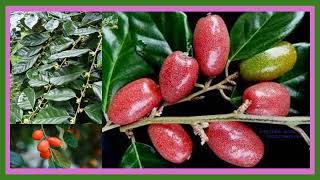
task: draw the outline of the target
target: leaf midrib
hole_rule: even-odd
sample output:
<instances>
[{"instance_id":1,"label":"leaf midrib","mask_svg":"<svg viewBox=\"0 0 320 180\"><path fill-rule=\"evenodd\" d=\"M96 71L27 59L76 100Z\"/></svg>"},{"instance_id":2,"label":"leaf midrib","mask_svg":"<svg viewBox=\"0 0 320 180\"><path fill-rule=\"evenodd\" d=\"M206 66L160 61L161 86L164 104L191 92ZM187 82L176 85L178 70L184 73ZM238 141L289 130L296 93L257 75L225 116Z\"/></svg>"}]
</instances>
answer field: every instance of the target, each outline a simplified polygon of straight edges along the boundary
<instances>
[{"instance_id":1,"label":"leaf midrib","mask_svg":"<svg viewBox=\"0 0 320 180\"><path fill-rule=\"evenodd\" d=\"M236 52L229 60L230 61L232 61L234 57L236 57L237 54L249 43L254 36L256 36L256 34L260 32L260 31L265 25L265 24L269 22L270 20L274 15L274 13L269 17L271 18L268 18L258 30L254 33L253 34L243 45L239 48Z\"/></svg>"}]
</instances>

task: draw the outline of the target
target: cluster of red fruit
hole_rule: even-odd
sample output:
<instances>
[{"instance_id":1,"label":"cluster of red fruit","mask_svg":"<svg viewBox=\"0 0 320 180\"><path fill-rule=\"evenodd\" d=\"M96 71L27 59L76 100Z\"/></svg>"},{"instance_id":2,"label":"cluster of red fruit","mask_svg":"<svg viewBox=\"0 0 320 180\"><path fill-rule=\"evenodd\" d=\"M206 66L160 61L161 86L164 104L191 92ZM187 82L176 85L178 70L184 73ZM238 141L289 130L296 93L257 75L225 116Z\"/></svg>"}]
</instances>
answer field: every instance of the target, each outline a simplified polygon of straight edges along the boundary
<instances>
[{"instance_id":1,"label":"cluster of red fruit","mask_svg":"<svg viewBox=\"0 0 320 180\"><path fill-rule=\"evenodd\" d=\"M62 142L59 138L55 137L46 137L43 131L44 130L35 130L32 134L32 138L35 140L41 140L38 144L37 149L40 153L40 157L44 159L48 159L51 155L51 153L50 146L61 147L62 143Z\"/></svg>"},{"instance_id":2,"label":"cluster of red fruit","mask_svg":"<svg viewBox=\"0 0 320 180\"><path fill-rule=\"evenodd\" d=\"M225 67L228 57L230 48L229 35L227 28L222 18L217 15L209 15L198 21L195 28L193 45L195 54L195 58L191 57L180 51L175 51L165 59L160 72L159 79L160 89L154 81L148 78L139 79L128 84L119 90L113 98L108 111L108 117L114 123L120 125L125 125L137 121L146 116L151 112L153 108L158 107L162 99L167 103L174 103L179 101L191 93L198 78L199 69L204 76L211 77L216 76L222 73ZM208 144L214 153L221 159L233 165L244 167L253 167L261 160L264 154L264 145L262 141L251 128L242 123L233 121L227 122L218 122L210 123L206 133L209 139ZM280 84L272 82L261 82L246 89L242 97L243 101L250 100L251 103L245 112L254 115L285 116L288 114L290 106L290 96L288 90ZM184 162L191 157L193 145L191 139L181 125L177 124L153 124L148 126L148 133L153 144L162 157L171 162L179 164Z\"/></svg>"}]
</instances>

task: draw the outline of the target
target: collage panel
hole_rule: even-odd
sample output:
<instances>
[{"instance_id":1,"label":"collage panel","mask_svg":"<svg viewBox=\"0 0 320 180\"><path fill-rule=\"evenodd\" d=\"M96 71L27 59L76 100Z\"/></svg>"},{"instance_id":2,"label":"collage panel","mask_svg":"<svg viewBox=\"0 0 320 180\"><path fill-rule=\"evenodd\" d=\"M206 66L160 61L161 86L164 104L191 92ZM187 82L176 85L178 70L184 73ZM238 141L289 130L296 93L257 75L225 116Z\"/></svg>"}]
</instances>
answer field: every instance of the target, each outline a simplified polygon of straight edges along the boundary
<instances>
[{"instance_id":1,"label":"collage panel","mask_svg":"<svg viewBox=\"0 0 320 180\"><path fill-rule=\"evenodd\" d=\"M133 12L108 12L103 14L107 22L103 27L103 79L102 86L103 90L102 107L104 112L102 143L103 168L247 168L310 168L310 94L310 13L301 11L281 12L273 11L241 12Z\"/></svg>"},{"instance_id":2,"label":"collage panel","mask_svg":"<svg viewBox=\"0 0 320 180\"><path fill-rule=\"evenodd\" d=\"M10 79L11 83L10 94L10 124L82 124L86 123L101 124L102 115L101 106L102 92L101 88L102 84L102 60L101 47L102 39L101 32L102 17L101 13L91 12L35 12L37 11L25 12L18 11L10 13Z\"/></svg>"},{"instance_id":3,"label":"collage panel","mask_svg":"<svg viewBox=\"0 0 320 180\"><path fill-rule=\"evenodd\" d=\"M100 134L101 125L90 124L76 125L23 125L16 124L11 125L10 144L10 168L16 169L21 168L100 168L102 163L101 154L101 143L100 139L101 133Z\"/></svg>"}]
</instances>

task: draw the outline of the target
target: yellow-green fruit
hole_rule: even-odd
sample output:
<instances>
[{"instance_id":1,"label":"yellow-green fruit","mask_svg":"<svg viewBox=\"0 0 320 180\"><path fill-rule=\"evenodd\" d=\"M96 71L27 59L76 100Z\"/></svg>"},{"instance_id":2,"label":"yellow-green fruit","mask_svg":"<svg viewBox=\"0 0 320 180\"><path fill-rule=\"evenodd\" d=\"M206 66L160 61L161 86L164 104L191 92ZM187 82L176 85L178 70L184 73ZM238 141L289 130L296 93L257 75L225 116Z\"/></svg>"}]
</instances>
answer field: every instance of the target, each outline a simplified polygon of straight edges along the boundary
<instances>
[{"instance_id":1,"label":"yellow-green fruit","mask_svg":"<svg viewBox=\"0 0 320 180\"><path fill-rule=\"evenodd\" d=\"M275 79L292 69L296 62L297 54L295 49L292 44L284 41L279 43L275 46L244 61L240 65L240 72L241 78L247 81L267 81Z\"/></svg>"}]
</instances>

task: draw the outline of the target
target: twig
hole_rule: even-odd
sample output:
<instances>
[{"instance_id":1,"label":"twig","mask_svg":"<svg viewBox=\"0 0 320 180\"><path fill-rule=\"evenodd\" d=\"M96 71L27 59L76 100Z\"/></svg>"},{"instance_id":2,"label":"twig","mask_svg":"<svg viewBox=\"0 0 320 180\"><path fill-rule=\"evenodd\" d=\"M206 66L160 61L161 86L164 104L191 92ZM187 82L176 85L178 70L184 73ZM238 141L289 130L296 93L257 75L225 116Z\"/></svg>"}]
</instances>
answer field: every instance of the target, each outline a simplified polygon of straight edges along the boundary
<instances>
[{"instance_id":1,"label":"twig","mask_svg":"<svg viewBox=\"0 0 320 180\"><path fill-rule=\"evenodd\" d=\"M81 41L82 37L83 36L79 36L77 40L76 38L76 42L75 40L72 47L70 50L71 50L75 49L76 45ZM60 65L59 67L60 69L67 60L67 58L65 58Z\"/></svg>"},{"instance_id":2,"label":"twig","mask_svg":"<svg viewBox=\"0 0 320 180\"><path fill-rule=\"evenodd\" d=\"M76 112L74 117L70 120L70 124L75 124L77 119L76 119L78 114L81 112L81 105L82 99L85 95L87 88L89 88L89 85L91 73L95 66L94 66L97 55L97 51L98 52L100 47L102 43L102 38L101 36L97 47L95 51L94 51L92 63L90 69L88 73L87 71L87 78L86 83L81 90L79 99L78 97L76 101L77 105L78 104ZM100 36L102 35L99 32Z\"/></svg>"},{"instance_id":3,"label":"twig","mask_svg":"<svg viewBox=\"0 0 320 180\"><path fill-rule=\"evenodd\" d=\"M124 126L120 126L120 131L123 132L127 131L128 129L132 129L151 124L187 124L192 125L196 123L212 122L223 121L234 121L254 123L275 124L281 125L294 126L305 124L310 124L310 116L294 116L290 117L274 116L262 116L242 114L232 113L227 114L210 115L200 116L178 117L164 117L150 118L146 118L131 124Z\"/></svg>"},{"instance_id":4,"label":"twig","mask_svg":"<svg viewBox=\"0 0 320 180\"><path fill-rule=\"evenodd\" d=\"M310 139L308 135L307 135L303 129L297 126L289 126L290 128L294 130L302 136L305 141L308 145L309 147L310 145Z\"/></svg>"}]
</instances>

